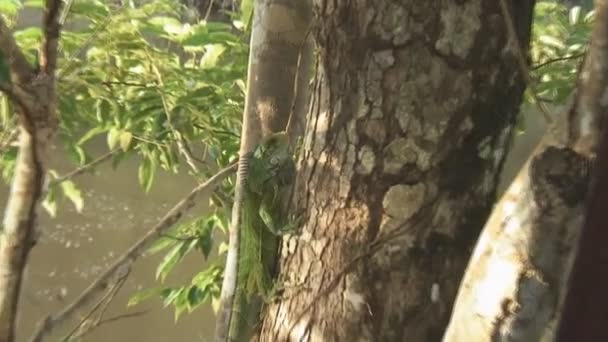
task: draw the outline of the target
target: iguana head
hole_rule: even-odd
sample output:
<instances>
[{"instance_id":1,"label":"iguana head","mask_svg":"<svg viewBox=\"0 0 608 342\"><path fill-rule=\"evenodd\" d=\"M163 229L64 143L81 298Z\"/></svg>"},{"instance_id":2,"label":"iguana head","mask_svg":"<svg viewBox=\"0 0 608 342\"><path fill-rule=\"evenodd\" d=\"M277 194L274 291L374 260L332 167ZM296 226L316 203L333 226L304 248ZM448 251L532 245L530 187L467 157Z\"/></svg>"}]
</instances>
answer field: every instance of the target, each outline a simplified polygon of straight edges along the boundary
<instances>
[{"instance_id":1,"label":"iguana head","mask_svg":"<svg viewBox=\"0 0 608 342\"><path fill-rule=\"evenodd\" d=\"M280 185L286 185L292 182L295 171L295 167L292 154L290 150L289 141L286 132L279 132L268 135L264 140L256 149L254 153L254 158L258 159L270 173L279 178L278 180Z\"/></svg>"}]
</instances>

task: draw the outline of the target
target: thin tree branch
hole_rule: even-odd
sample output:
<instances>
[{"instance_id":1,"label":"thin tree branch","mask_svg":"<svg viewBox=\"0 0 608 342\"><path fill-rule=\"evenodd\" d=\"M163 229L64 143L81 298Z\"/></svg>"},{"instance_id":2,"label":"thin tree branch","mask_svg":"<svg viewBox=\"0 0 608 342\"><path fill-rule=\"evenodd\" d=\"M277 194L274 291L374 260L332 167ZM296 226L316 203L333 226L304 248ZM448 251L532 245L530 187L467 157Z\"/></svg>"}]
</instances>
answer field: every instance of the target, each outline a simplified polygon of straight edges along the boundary
<instances>
[{"instance_id":1,"label":"thin tree branch","mask_svg":"<svg viewBox=\"0 0 608 342\"><path fill-rule=\"evenodd\" d=\"M106 288L112 277L114 277L122 270L128 267L144 253L147 247L170 228L190 209L195 205L195 200L198 195L203 192L210 191L216 187L219 183L236 169L236 162L220 171L205 182L194 189L183 199L176 204L150 231L134 244L80 294L72 303L55 315L48 316L39 323L30 340L33 342L41 342L52 330L65 321L73 317L78 309L85 306L95 299L99 292Z\"/></svg>"},{"instance_id":2,"label":"thin tree branch","mask_svg":"<svg viewBox=\"0 0 608 342\"><path fill-rule=\"evenodd\" d=\"M89 311L79 322L62 340L67 341L78 332L77 336L83 335L97 326L103 315L107 306L112 300L116 295L118 291L122 286L128 275L127 273L122 277L115 283L112 286L107 292ZM95 322L90 324L85 324L92 321L89 320L93 315L99 308L102 308L99 318Z\"/></svg>"},{"instance_id":3,"label":"thin tree branch","mask_svg":"<svg viewBox=\"0 0 608 342\"><path fill-rule=\"evenodd\" d=\"M73 336L74 339L79 339L91 332L93 327L98 327L102 325L123 319L130 318L134 318L148 313L152 311L151 309L147 309L149 310L144 310L131 313L122 314L105 319L98 322L95 322L95 325L89 329L88 329Z\"/></svg>"},{"instance_id":4,"label":"thin tree branch","mask_svg":"<svg viewBox=\"0 0 608 342\"><path fill-rule=\"evenodd\" d=\"M73 63L68 62L72 60L83 53L88 48L90 43L110 24L116 15L123 11L125 7L121 6L120 8L113 13L109 13L102 23L100 23L80 47L80 48L67 58L68 63L65 63L64 65L58 72L57 78L60 79L70 74Z\"/></svg>"},{"instance_id":5,"label":"thin tree branch","mask_svg":"<svg viewBox=\"0 0 608 342\"><path fill-rule=\"evenodd\" d=\"M123 314L111 317L100 321L99 324L100 325L108 323L122 319L127 318L131 318L143 315L153 311L150 309L146 310L138 311L136 312ZM77 336L80 337L82 336Z\"/></svg>"},{"instance_id":6,"label":"thin tree branch","mask_svg":"<svg viewBox=\"0 0 608 342\"><path fill-rule=\"evenodd\" d=\"M180 132L175 127L172 122L172 116L171 116L168 103L162 88L164 85L163 79L159 69L154 62L154 60L146 50L146 54L151 64L153 70L157 79L158 84L156 88L157 92L160 96L163 107L163 110L167 119L167 122L170 129L180 152L184 157L187 163L196 175L200 175L200 170L196 164L195 161L188 148L185 147L185 142Z\"/></svg>"},{"instance_id":7,"label":"thin tree branch","mask_svg":"<svg viewBox=\"0 0 608 342\"><path fill-rule=\"evenodd\" d=\"M118 152L118 150L113 150L109 152L84 165L73 170L65 174L54 179L49 182L49 187L60 183L67 180L84 173L88 171L94 167L110 158Z\"/></svg>"},{"instance_id":8,"label":"thin tree branch","mask_svg":"<svg viewBox=\"0 0 608 342\"><path fill-rule=\"evenodd\" d=\"M138 83L123 81L102 81L101 84L110 87L113 85L120 85L136 87L149 88L156 86L154 84L150 85L142 83Z\"/></svg>"},{"instance_id":9,"label":"thin tree branch","mask_svg":"<svg viewBox=\"0 0 608 342\"><path fill-rule=\"evenodd\" d=\"M581 58L585 56L585 52L577 54L571 55L550 59L542 63L536 65L531 69L533 70L537 70L542 68L548 65L559 62L568 60Z\"/></svg>"},{"instance_id":10,"label":"thin tree branch","mask_svg":"<svg viewBox=\"0 0 608 342\"><path fill-rule=\"evenodd\" d=\"M516 51L516 57L520 70L521 75L523 78L526 85L530 87L530 92L538 108L542 114L547 124L551 126L553 122L551 115L543 103L538 98L534 88L534 84L531 78L528 65L523 51L518 38L512 18L511 13L505 0L499 0L499 2L502 14L507 30L509 40L511 44L513 44Z\"/></svg>"},{"instance_id":11,"label":"thin tree branch","mask_svg":"<svg viewBox=\"0 0 608 342\"><path fill-rule=\"evenodd\" d=\"M205 21L207 21L211 13L212 8L214 3L214 0L210 0L204 18Z\"/></svg>"},{"instance_id":12,"label":"thin tree branch","mask_svg":"<svg viewBox=\"0 0 608 342\"><path fill-rule=\"evenodd\" d=\"M57 56L61 26L59 20L61 12L62 0L46 0L46 4L43 21L44 36L40 56L40 70L48 75L54 77L57 64Z\"/></svg>"},{"instance_id":13,"label":"thin tree branch","mask_svg":"<svg viewBox=\"0 0 608 342\"><path fill-rule=\"evenodd\" d=\"M12 34L12 32L8 27L0 15L0 51L4 56L5 59L8 63L12 80L21 84L28 84L34 75L34 69L27 61L20 48L17 44Z\"/></svg>"}]
</instances>

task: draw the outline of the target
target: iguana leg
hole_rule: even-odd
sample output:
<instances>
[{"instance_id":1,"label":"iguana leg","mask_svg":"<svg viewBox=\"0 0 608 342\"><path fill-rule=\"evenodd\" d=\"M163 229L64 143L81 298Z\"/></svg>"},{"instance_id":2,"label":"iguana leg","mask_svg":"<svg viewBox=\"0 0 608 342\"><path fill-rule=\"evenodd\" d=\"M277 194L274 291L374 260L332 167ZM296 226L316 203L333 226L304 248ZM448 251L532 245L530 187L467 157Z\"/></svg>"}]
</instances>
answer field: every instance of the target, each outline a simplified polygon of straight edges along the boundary
<instances>
[{"instance_id":1,"label":"iguana leg","mask_svg":"<svg viewBox=\"0 0 608 342\"><path fill-rule=\"evenodd\" d=\"M289 218L285 224L281 225L276 224L276 221L270 213L262 208L260 208L259 214L269 231L275 235L280 236L292 233L296 231L299 227L303 221L301 216L293 216Z\"/></svg>"}]
</instances>

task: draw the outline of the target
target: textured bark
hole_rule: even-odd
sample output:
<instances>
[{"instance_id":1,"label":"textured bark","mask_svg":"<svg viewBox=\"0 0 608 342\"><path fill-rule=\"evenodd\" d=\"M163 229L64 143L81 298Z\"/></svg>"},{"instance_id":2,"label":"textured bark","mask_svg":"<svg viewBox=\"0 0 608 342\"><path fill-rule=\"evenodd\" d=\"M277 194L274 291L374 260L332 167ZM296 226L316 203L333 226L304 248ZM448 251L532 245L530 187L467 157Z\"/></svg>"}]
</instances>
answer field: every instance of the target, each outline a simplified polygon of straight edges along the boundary
<instances>
[{"instance_id":1,"label":"textured bark","mask_svg":"<svg viewBox=\"0 0 608 342\"><path fill-rule=\"evenodd\" d=\"M530 162L526 164L505 195L497 205L481 236L461 286L449 327L445 335L445 341L525 341L552 340L560 314L567 282L585 214L585 201L589 186L589 167L596 152L608 105L602 98L608 87L608 47L607 43L608 8L606 1L598 2L598 14L590 49L580 76L574 103L566 115L559 117L556 125L549 130ZM576 317L583 306L575 305ZM583 331L579 329L580 334L571 334L581 339Z\"/></svg>"},{"instance_id":2,"label":"textured bark","mask_svg":"<svg viewBox=\"0 0 608 342\"><path fill-rule=\"evenodd\" d=\"M578 235L583 218L586 197L589 181L589 159L559 142L564 139L554 139L555 130L546 137L496 206L478 242L461 285L449 325L444 337L445 342L472 341L532 341L551 340L559 314Z\"/></svg>"},{"instance_id":3,"label":"textured bark","mask_svg":"<svg viewBox=\"0 0 608 342\"><path fill-rule=\"evenodd\" d=\"M247 176L247 165L245 158L263 138L273 132L285 131L294 104L298 99L296 95L302 96L306 93L294 94L295 84L300 85L307 72L299 70L300 48L303 44L310 21L310 9L307 1L295 0L261 0L255 2L248 72L247 92L240 146L240 158L237 174L234 205L232 209L232 217L229 232L229 244L215 335L215 341L225 341L228 337L233 321L242 318L233 316L235 301L238 269L238 257L240 242L241 215L244 192L244 182ZM250 318L255 321L257 317Z\"/></svg>"},{"instance_id":4,"label":"textured bark","mask_svg":"<svg viewBox=\"0 0 608 342\"><path fill-rule=\"evenodd\" d=\"M441 337L472 246L491 209L501 168L510 140L524 85L517 68L517 52L509 42L498 2L486 1L380 1L335 2L316 0L313 7L318 21L314 34L319 51L297 188L297 207L307 219L300 235L284 241L281 268L285 290L281 299L266 308L261 338L265 341L438 341ZM512 10L520 43L526 50L529 39L533 1L516 1Z\"/></svg>"},{"instance_id":5,"label":"textured bark","mask_svg":"<svg viewBox=\"0 0 608 342\"><path fill-rule=\"evenodd\" d=\"M43 21L44 39L41 48L39 70L34 70L25 59L13 38L11 32L0 16L0 50L6 59L10 70L10 82L0 83L0 87L14 104L18 111L20 123L19 152L4 218L4 226L0 236L0 342L12 342L15 338L15 330L21 286L30 250L36 242L36 218L45 178L48 150L58 123L56 112L55 74L60 27L58 19L62 1L56 0L48 0L45 4L45 13Z\"/></svg>"}]
</instances>

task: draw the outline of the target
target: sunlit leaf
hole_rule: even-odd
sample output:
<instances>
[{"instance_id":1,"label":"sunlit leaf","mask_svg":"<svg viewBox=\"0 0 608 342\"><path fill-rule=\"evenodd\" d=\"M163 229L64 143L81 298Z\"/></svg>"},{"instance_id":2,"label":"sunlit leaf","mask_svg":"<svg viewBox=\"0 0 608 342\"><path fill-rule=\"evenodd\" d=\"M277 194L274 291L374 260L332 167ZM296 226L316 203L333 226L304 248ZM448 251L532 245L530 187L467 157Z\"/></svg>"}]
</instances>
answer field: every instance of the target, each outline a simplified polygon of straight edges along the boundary
<instances>
[{"instance_id":1,"label":"sunlit leaf","mask_svg":"<svg viewBox=\"0 0 608 342\"><path fill-rule=\"evenodd\" d=\"M143 159L139 167L138 176L140 184L144 189L147 193L149 191L153 183L155 171L155 166L153 162L149 159Z\"/></svg>"},{"instance_id":2,"label":"sunlit leaf","mask_svg":"<svg viewBox=\"0 0 608 342\"><path fill-rule=\"evenodd\" d=\"M7 15L13 16L17 14L20 9L22 8L22 4L21 1L17 0L3 0L1 1L0 2L0 13Z\"/></svg>"},{"instance_id":3,"label":"sunlit leaf","mask_svg":"<svg viewBox=\"0 0 608 342\"><path fill-rule=\"evenodd\" d=\"M113 127L108 131L107 138L107 142L109 149L114 149L118 143L119 141L120 135L120 131L117 129Z\"/></svg>"},{"instance_id":4,"label":"sunlit leaf","mask_svg":"<svg viewBox=\"0 0 608 342\"><path fill-rule=\"evenodd\" d=\"M152 297L153 296L160 295L160 294L162 290L158 288L148 288L150 289L145 289L135 293L135 294L130 297L127 303L127 307L130 307L138 304Z\"/></svg>"},{"instance_id":5,"label":"sunlit leaf","mask_svg":"<svg viewBox=\"0 0 608 342\"><path fill-rule=\"evenodd\" d=\"M57 194L58 190L56 185L52 185L48 188L46 196L42 203L43 208L44 208L51 217L55 217L57 212Z\"/></svg>"},{"instance_id":6,"label":"sunlit leaf","mask_svg":"<svg viewBox=\"0 0 608 342\"><path fill-rule=\"evenodd\" d=\"M84 206L84 202L81 191L79 190L73 182L69 180L64 180L66 181L61 182L61 187L63 191L65 196L73 203L77 211L77 212L81 212Z\"/></svg>"},{"instance_id":7,"label":"sunlit leaf","mask_svg":"<svg viewBox=\"0 0 608 342\"><path fill-rule=\"evenodd\" d=\"M132 140L132 133L131 133L127 131L122 131L120 134L120 146L122 150L126 152L128 150Z\"/></svg>"},{"instance_id":8,"label":"sunlit leaf","mask_svg":"<svg viewBox=\"0 0 608 342\"><path fill-rule=\"evenodd\" d=\"M83 144L92 138L108 130L104 127L97 126L95 127L94 127L84 134L76 144L78 145L82 145ZM108 136L108 140L109 142L109 138Z\"/></svg>"},{"instance_id":9,"label":"sunlit leaf","mask_svg":"<svg viewBox=\"0 0 608 342\"><path fill-rule=\"evenodd\" d=\"M569 14L569 21L571 25L574 25L578 23L580 18L581 11L581 7L579 6L575 6L571 8Z\"/></svg>"}]
</instances>

